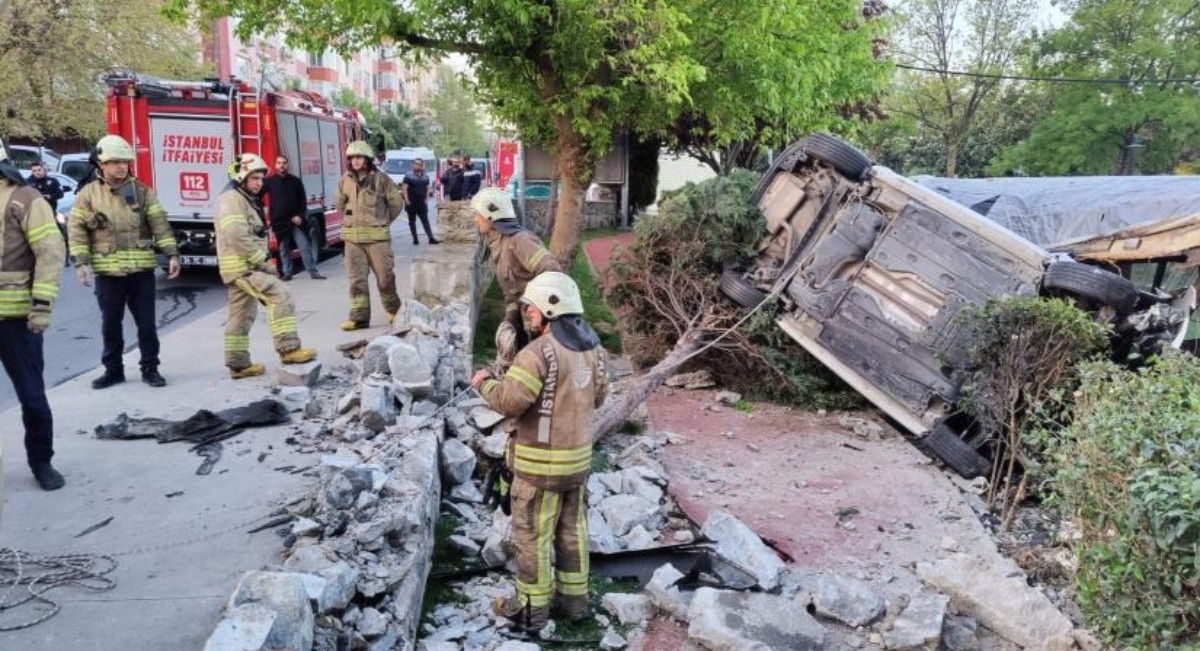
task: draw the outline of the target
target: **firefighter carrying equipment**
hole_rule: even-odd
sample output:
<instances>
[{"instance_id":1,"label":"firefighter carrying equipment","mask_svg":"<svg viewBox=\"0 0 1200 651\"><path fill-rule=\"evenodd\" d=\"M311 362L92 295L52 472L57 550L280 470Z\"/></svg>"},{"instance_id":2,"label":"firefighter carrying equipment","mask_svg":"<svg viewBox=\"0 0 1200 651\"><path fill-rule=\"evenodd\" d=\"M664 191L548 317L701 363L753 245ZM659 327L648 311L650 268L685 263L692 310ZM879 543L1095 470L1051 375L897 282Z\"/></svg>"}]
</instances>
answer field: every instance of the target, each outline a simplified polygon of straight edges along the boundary
<instances>
[{"instance_id":1,"label":"firefighter carrying equipment","mask_svg":"<svg viewBox=\"0 0 1200 651\"><path fill-rule=\"evenodd\" d=\"M178 256L178 249L164 210L152 188L129 176L117 186L105 181L90 182L78 194L68 221L69 252L77 266L88 265L98 275L122 276L153 269L157 266L156 251L171 257Z\"/></svg>"}]
</instances>

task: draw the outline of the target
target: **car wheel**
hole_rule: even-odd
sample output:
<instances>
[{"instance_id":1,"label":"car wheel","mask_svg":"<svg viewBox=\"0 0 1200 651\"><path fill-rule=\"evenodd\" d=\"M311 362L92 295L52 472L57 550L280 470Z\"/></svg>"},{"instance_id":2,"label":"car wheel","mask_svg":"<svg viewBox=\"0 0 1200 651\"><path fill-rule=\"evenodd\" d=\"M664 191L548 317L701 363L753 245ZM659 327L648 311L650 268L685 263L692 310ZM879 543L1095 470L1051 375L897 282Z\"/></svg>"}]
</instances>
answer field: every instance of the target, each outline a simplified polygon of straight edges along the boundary
<instances>
[{"instance_id":1,"label":"car wheel","mask_svg":"<svg viewBox=\"0 0 1200 651\"><path fill-rule=\"evenodd\" d=\"M990 462L964 441L956 431L943 422L937 426L922 441L926 448L953 470L965 478L970 479L986 474L991 468Z\"/></svg>"},{"instance_id":2,"label":"car wheel","mask_svg":"<svg viewBox=\"0 0 1200 651\"><path fill-rule=\"evenodd\" d=\"M740 306L749 308L756 306L767 298L767 293L755 287L738 272L731 270L725 270L722 275L719 287L722 292Z\"/></svg>"},{"instance_id":3,"label":"car wheel","mask_svg":"<svg viewBox=\"0 0 1200 651\"><path fill-rule=\"evenodd\" d=\"M827 134L817 133L808 136L805 141L804 150L808 156L832 167L841 174L854 181L860 181L865 179L871 167L870 160L860 151L839 139Z\"/></svg>"},{"instance_id":4,"label":"car wheel","mask_svg":"<svg viewBox=\"0 0 1200 651\"><path fill-rule=\"evenodd\" d=\"M1113 307L1119 316L1129 314L1135 309L1139 296L1137 288L1133 283L1119 275L1097 267L1076 262L1060 262L1049 265L1043 277L1042 284L1045 289L1058 290L1099 304Z\"/></svg>"}]
</instances>

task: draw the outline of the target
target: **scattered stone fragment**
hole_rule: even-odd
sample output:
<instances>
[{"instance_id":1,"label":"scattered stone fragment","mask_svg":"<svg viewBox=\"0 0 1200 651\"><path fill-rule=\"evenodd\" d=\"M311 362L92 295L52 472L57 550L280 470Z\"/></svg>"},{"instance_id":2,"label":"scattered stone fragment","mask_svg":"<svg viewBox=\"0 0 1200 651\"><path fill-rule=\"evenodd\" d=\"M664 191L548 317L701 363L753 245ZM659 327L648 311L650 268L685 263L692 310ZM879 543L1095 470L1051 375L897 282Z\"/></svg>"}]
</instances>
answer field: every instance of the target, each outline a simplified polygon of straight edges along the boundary
<instances>
[{"instance_id":1,"label":"scattered stone fragment","mask_svg":"<svg viewBox=\"0 0 1200 651\"><path fill-rule=\"evenodd\" d=\"M454 486L449 493L449 497L454 500L462 502L479 503L483 502L483 495L472 481L466 481Z\"/></svg>"},{"instance_id":2,"label":"scattered stone fragment","mask_svg":"<svg viewBox=\"0 0 1200 651\"><path fill-rule=\"evenodd\" d=\"M764 590L771 591L777 587L780 573L784 565L782 561L774 551L765 545L757 535L737 518L723 511L713 511L702 526L701 535L715 541L718 553L735 564L745 569L755 576L759 584Z\"/></svg>"},{"instance_id":3,"label":"scattered stone fragment","mask_svg":"<svg viewBox=\"0 0 1200 651\"><path fill-rule=\"evenodd\" d=\"M228 610L206 642L203 651L256 651L263 648L274 624L277 615L272 609L257 603L246 603Z\"/></svg>"},{"instance_id":4,"label":"scattered stone fragment","mask_svg":"<svg viewBox=\"0 0 1200 651\"><path fill-rule=\"evenodd\" d=\"M1074 628L1071 620L1056 608L1043 593L1029 586L1023 579L1009 576L979 559L965 554L956 554L935 563L918 563L917 574L920 579L949 596L960 612L975 617L982 624L1006 639L1024 647L1039 649L1053 636L1068 634Z\"/></svg>"},{"instance_id":5,"label":"scattered stone fragment","mask_svg":"<svg viewBox=\"0 0 1200 651\"><path fill-rule=\"evenodd\" d=\"M636 526L640 525L649 530L657 530L661 524L663 517L657 503L640 496L634 495L619 494L604 498L597 508L616 536L623 536L627 534Z\"/></svg>"},{"instance_id":6,"label":"scattered stone fragment","mask_svg":"<svg viewBox=\"0 0 1200 651\"><path fill-rule=\"evenodd\" d=\"M372 376L363 382L361 387L359 419L363 426L372 431L377 433L394 424L396 415L395 406L390 383L380 376Z\"/></svg>"},{"instance_id":7,"label":"scattered stone fragment","mask_svg":"<svg viewBox=\"0 0 1200 651\"><path fill-rule=\"evenodd\" d=\"M654 607L648 596L641 594L609 593L603 596L601 603L603 609L615 617L623 625L635 625L649 620L654 615Z\"/></svg>"},{"instance_id":8,"label":"scattered stone fragment","mask_svg":"<svg viewBox=\"0 0 1200 651\"><path fill-rule=\"evenodd\" d=\"M605 554L614 553L621 551L621 544L604 518L597 509L591 508L588 512L588 528L590 548L593 552Z\"/></svg>"},{"instance_id":9,"label":"scattered stone fragment","mask_svg":"<svg viewBox=\"0 0 1200 651\"><path fill-rule=\"evenodd\" d=\"M323 525L309 518L300 518L292 523L291 532L298 537L315 535L322 530Z\"/></svg>"},{"instance_id":10,"label":"scattered stone fragment","mask_svg":"<svg viewBox=\"0 0 1200 651\"><path fill-rule=\"evenodd\" d=\"M268 649L293 649L301 651L308 651L312 648L314 617L308 602L308 596L299 577L291 573L252 571L243 575L228 602L227 609L231 611L244 604L258 604L273 611L275 617L263 646Z\"/></svg>"},{"instance_id":11,"label":"scattered stone fragment","mask_svg":"<svg viewBox=\"0 0 1200 651\"><path fill-rule=\"evenodd\" d=\"M880 440L884 437L885 430L878 424L870 420L860 417L845 415L838 416L838 424L842 427L852 432L862 438L875 441Z\"/></svg>"},{"instance_id":12,"label":"scattered stone fragment","mask_svg":"<svg viewBox=\"0 0 1200 651\"><path fill-rule=\"evenodd\" d=\"M708 370L695 371L697 372L677 374L670 377L665 381L666 386L674 388L697 389L711 388L717 384Z\"/></svg>"},{"instance_id":13,"label":"scattered stone fragment","mask_svg":"<svg viewBox=\"0 0 1200 651\"><path fill-rule=\"evenodd\" d=\"M506 418L502 415L485 406L478 406L470 409L470 418L474 425L481 430L488 430L498 424Z\"/></svg>"},{"instance_id":14,"label":"scattered stone fragment","mask_svg":"<svg viewBox=\"0 0 1200 651\"><path fill-rule=\"evenodd\" d=\"M480 444L480 449L483 454L492 459L502 459L504 456L508 438L508 433L501 431L494 431L493 433L481 439Z\"/></svg>"},{"instance_id":15,"label":"scattered stone fragment","mask_svg":"<svg viewBox=\"0 0 1200 651\"><path fill-rule=\"evenodd\" d=\"M278 383L282 386L299 386L314 387L320 376L322 365L320 361L314 360L300 364L281 364L278 371Z\"/></svg>"},{"instance_id":16,"label":"scattered stone fragment","mask_svg":"<svg viewBox=\"0 0 1200 651\"><path fill-rule=\"evenodd\" d=\"M689 614L689 609L694 593L687 591L682 591L673 584L685 576L671 564L667 563L657 569L646 586L646 592L655 607L678 620L687 622Z\"/></svg>"},{"instance_id":17,"label":"scattered stone fragment","mask_svg":"<svg viewBox=\"0 0 1200 651\"><path fill-rule=\"evenodd\" d=\"M633 528L628 534L621 539L623 546L627 549L633 551L648 549L655 546L654 536L643 527L639 525Z\"/></svg>"},{"instance_id":18,"label":"scattered stone fragment","mask_svg":"<svg viewBox=\"0 0 1200 651\"><path fill-rule=\"evenodd\" d=\"M374 639L380 637L386 633L388 620L384 615L374 608L368 607L362 610L362 616L356 627L359 633L368 639Z\"/></svg>"},{"instance_id":19,"label":"scattered stone fragment","mask_svg":"<svg viewBox=\"0 0 1200 651\"><path fill-rule=\"evenodd\" d=\"M711 651L735 651L785 649L792 651L818 651L824 642L825 629L796 601L776 595L764 593L727 591L704 587L697 590L689 609L688 637Z\"/></svg>"},{"instance_id":20,"label":"scattered stone fragment","mask_svg":"<svg viewBox=\"0 0 1200 651\"><path fill-rule=\"evenodd\" d=\"M312 390L307 386L289 386L280 386L279 396L281 400L287 407L290 412L302 412L313 398Z\"/></svg>"},{"instance_id":21,"label":"scattered stone fragment","mask_svg":"<svg viewBox=\"0 0 1200 651\"><path fill-rule=\"evenodd\" d=\"M976 620L970 617L963 617L947 616L943 622L942 637L942 644L947 651L979 651L980 645L977 635L978 624Z\"/></svg>"},{"instance_id":22,"label":"scattered stone fragment","mask_svg":"<svg viewBox=\"0 0 1200 651\"><path fill-rule=\"evenodd\" d=\"M719 391L716 395L716 400L725 406L734 407L742 398L741 394L730 391Z\"/></svg>"},{"instance_id":23,"label":"scattered stone fragment","mask_svg":"<svg viewBox=\"0 0 1200 651\"><path fill-rule=\"evenodd\" d=\"M539 651L540 647L536 644L514 640L509 640L498 646L495 651Z\"/></svg>"},{"instance_id":24,"label":"scattered stone fragment","mask_svg":"<svg viewBox=\"0 0 1200 651\"><path fill-rule=\"evenodd\" d=\"M465 557L474 557L479 555L481 550L480 546L468 537L460 535L453 535L448 538L448 544L456 551Z\"/></svg>"},{"instance_id":25,"label":"scattered stone fragment","mask_svg":"<svg viewBox=\"0 0 1200 651\"><path fill-rule=\"evenodd\" d=\"M941 635L946 609L950 599L940 594L921 594L914 597L893 623L892 628L884 633L883 637L886 648L890 650L936 648Z\"/></svg>"},{"instance_id":26,"label":"scattered stone fragment","mask_svg":"<svg viewBox=\"0 0 1200 651\"><path fill-rule=\"evenodd\" d=\"M812 599L817 614L835 619L852 627L864 626L873 622L883 614L885 607L885 599L860 580L836 574L820 574L814 578L812 586Z\"/></svg>"},{"instance_id":27,"label":"scattered stone fragment","mask_svg":"<svg viewBox=\"0 0 1200 651\"><path fill-rule=\"evenodd\" d=\"M468 446L456 439L449 439L442 445L441 454L441 465L443 475L449 484L460 484L469 480L474 472L476 464L476 455Z\"/></svg>"},{"instance_id":28,"label":"scattered stone fragment","mask_svg":"<svg viewBox=\"0 0 1200 651\"><path fill-rule=\"evenodd\" d=\"M600 648L607 651L616 651L625 648L627 644L626 640L615 631L608 630L600 641Z\"/></svg>"}]
</instances>

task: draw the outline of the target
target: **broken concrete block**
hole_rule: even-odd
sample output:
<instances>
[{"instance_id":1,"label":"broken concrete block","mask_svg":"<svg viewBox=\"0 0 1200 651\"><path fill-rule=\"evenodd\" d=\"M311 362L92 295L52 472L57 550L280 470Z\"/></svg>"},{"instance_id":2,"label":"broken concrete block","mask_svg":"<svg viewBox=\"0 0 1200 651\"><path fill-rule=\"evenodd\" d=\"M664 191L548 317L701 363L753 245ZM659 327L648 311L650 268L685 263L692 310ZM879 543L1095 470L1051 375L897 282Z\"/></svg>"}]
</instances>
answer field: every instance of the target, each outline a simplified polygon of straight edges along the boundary
<instances>
[{"instance_id":1,"label":"broken concrete block","mask_svg":"<svg viewBox=\"0 0 1200 651\"><path fill-rule=\"evenodd\" d=\"M256 651L263 649L277 616L272 609L258 603L246 603L228 611L219 622L205 644L204 651Z\"/></svg>"},{"instance_id":2,"label":"broken concrete block","mask_svg":"<svg viewBox=\"0 0 1200 651\"><path fill-rule=\"evenodd\" d=\"M336 410L338 415L344 415L349 413L360 404L359 396L357 390L352 390L343 395L337 404Z\"/></svg>"},{"instance_id":3,"label":"broken concrete block","mask_svg":"<svg viewBox=\"0 0 1200 651\"><path fill-rule=\"evenodd\" d=\"M621 492L640 496L653 503L658 504L661 500L664 493L662 488L642 476L641 469L650 470L640 466L621 471Z\"/></svg>"},{"instance_id":4,"label":"broken concrete block","mask_svg":"<svg viewBox=\"0 0 1200 651\"><path fill-rule=\"evenodd\" d=\"M294 572L305 573L323 578L325 582L319 595L316 599L319 613L323 614L331 611L343 609L349 604L355 593L360 574L358 569L349 563L339 560L320 546L304 546L294 548L291 555L284 564L285 568Z\"/></svg>"},{"instance_id":5,"label":"broken concrete block","mask_svg":"<svg viewBox=\"0 0 1200 651\"><path fill-rule=\"evenodd\" d=\"M388 365L393 379L406 383L417 383L428 382L432 380L433 370L422 357L416 347L406 342L398 341L399 342L388 351Z\"/></svg>"},{"instance_id":6,"label":"broken concrete block","mask_svg":"<svg viewBox=\"0 0 1200 651\"><path fill-rule=\"evenodd\" d=\"M495 651L539 651L540 647L536 644L514 640L508 640L495 649Z\"/></svg>"},{"instance_id":7,"label":"broken concrete block","mask_svg":"<svg viewBox=\"0 0 1200 651\"><path fill-rule=\"evenodd\" d=\"M742 399L742 395L738 393L730 391L719 391L716 395L716 400L720 403L726 406L733 407Z\"/></svg>"},{"instance_id":8,"label":"broken concrete block","mask_svg":"<svg viewBox=\"0 0 1200 651\"><path fill-rule=\"evenodd\" d=\"M322 530L323 525L309 518L300 518L292 523L291 531L295 536L300 537L316 535Z\"/></svg>"},{"instance_id":9,"label":"broken concrete block","mask_svg":"<svg viewBox=\"0 0 1200 651\"><path fill-rule=\"evenodd\" d=\"M665 381L666 386L675 388L696 389L710 388L717 385L711 373L706 370L696 371L696 372L677 374L670 377Z\"/></svg>"},{"instance_id":10,"label":"broken concrete block","mask_svg":"<svg viewBox=\"0 0 1200 651\"><path fill-rule=\"evenodd\" d=\"M1055 607L1044 594L1028 585L1022 578L1012 577L977 558L964 554L956 554L934 563L918 563L917 574L920 579L949 596L954 602L959 612L973 616L985 626L1010 641L1027 648L1041 648L1049 638L1070 633L1073 628L1071 620Z\"/></svg>"},{"instance_id":11,"label":"broken concrete block","mask_svg":"<svg viewBox=\"0 0 1200 651\"><path fill-rule=\"evenodd\" d=\"M623 492L623 484L624 478L621 472L603 472L601 473L595 473L589 476L589 481L593 479L600 483L604 488L607 493L614 494Z\"/></svg>"},{"instance_id":12,"label":"broken concrete block","mask_svg":"<svg viewBox=\"0 0 1200 651\"><path fill-rule=\"evenodd\" d=\"M469 413L471 422L482 431L486 431L494 427L505 419L505 416L485 406L472 407Z\"/></svg>"},{"instance_id":13,"label":"broken concrete block","mask_svg":"<svg viewBox=\"0 0 1200 651\"><path fill-rule=\"evenodd\" d=\"M483 495L471 480L454 485L449 494L450 498L461 502L480 503L483 501Z\"/></svg>"},{"instance_id":14,"label":"broken concrete block","mask_svg":"<svg viewBox=\"0 0 1200 651\"><path fill-rule=\"evenodd\" d=\"M864 626L873 622L883 614L886 605L883 597L866 584L855 579L838 574L821 574L815 577L811 589L812 600L817 614L834 619L853 627Z\"/></svg>"},{"instance_id":15,"label":"broken concrete block","mask_svg":"<svg viewBox=\"0 0 1200 651\"><path fill-rule=\"evenodd\" d=\"M615 617L622 625L636 625L647 621L654 616L654 607L648 596L641 594L609 593L602 596L601 607Z\"/></svg>"},{"instance_id":16,"label":"broken concrete block","mask_svg":"<svg viewBox=\"0 0 1200 651\"><path fill-rule=\"evenodd\" d=\"M388 618L375 608L367 607L362 610L362 616L355 628L362 636L368 639L374 639L382 636L387 632Z\"/></svg>"},{"instance_id":17,"label":"broken concrete block","mask_svg":"<svg viewBox=\"0 0 1200 651\"><path fill-rule=\"evenodd\" d=\"M794 651L818 651L824 642L825 630L798 602L777 595L762 593L727 591L704 587L697 590L689 608L688 638L713 651L770 651L776 649Z\"/></svg>"},{"instance_id":18,"label":"broken concrete block","mask_svg":"<svg viewBox=\"0 0 1200 651\"><path fill-rule=\"evenodd\" d=\"M300 578L292 573L252 571L243 575L230 598L227 606L230 611L244 604L257 603L273 611L275 618L263 646L269 649L285 649L297 651L310 651L313 643L314 616L308 602L308 597Z\"/></svg>"},{"instance_id":19,"label":"broken concrete block","mask_svg":"<svg viewBox=\"0 0 1200 651\"><path fill-rule=\"evenodd\" d=\"M351 482L341 473L337 473L329 478L324 491L324 500L328 508L335 510L341 510L348 509L354 504L360 490L355 488Z\"/></svg>"},{"instance_id":20,"label":"broken concrete block","mask_svg":"<svg viewBox=\"0 0 1200 651\"><path fill-rule=\"evenodd\" d=\"M496 431L480 440L480 451L489 458L496 459L500 459L504 458L508 439L508 433L501 431Z\"/></svg>"},{"instance_id":21,"label":"broken concrete block","mask_svg":"<svg viewBox=\"0 0 1200 651\"><path fill-rule=\"evenodd\" d=\"M680 621L688 622L689 610L694 594L690 591L682 591L673 584L685 576L669 563L665 563L656 570L647 584L645 589L653 605L660 610Z\"/></svg>"},{"instance_id":22,"label":"broken concrete block","mask_svg":"<svg viewBox=\"0 0 1200 651\"><path fill-rule=\"evenodd\" d=\"M367 345L363 356L362 369L362 375L368 376L374 373L381 373L386 374L390 373L389 360L390 350L403 342L399 338L391 335L385 335L373 338Z\"/></svg>"},{"instance_id":23,"label":"broken concrete block","mask_svg":"<svg viewBox=\"0 0 1200 651\"><path fill-rule=\"evenodd\" d=\"M608 497L601 501L597 508L616 536L623 536L627 534L636 526L640 525L649 530L657 530L662 523L663 517L656 502L651 502L642 496L619 494Z\"/></svg>"},{"instance_id":24,"label":"broken concrete block","mask_svg":"<svg viewBox=\"0 0 1200 651\"><path fill-rule=\"evenodd\" d=\"M279 390L279 397L290 412L300 412L304 411L308 404L313 398L313 391L307 386L281 386Z\"/></svg>"},{"instance_id":25,"label":"broken concrete block","mask_svg":"<svg viewBox=\"0 0 1200 651\"><path fill-rule=\"evenodd\" d=\"M884 641L887 649L894 650L934 648L940 639L946 610L949 600L946 596L938 594L923 594L915 596L893 623L892 628L884 633Z\"/></svg>"},{"instance_id":26,"label":"broken concrete block","mask_svg":"<svg viewBox=\"0 0 1200 651\"><path fill-rule=\"evenodd\" d=\"M734 516L722 511L714 511L707 518L701 530L702 535L716 542L717 553L753 574L761 587L769 592L778 586L780 572L784 565L781 559L748 527Z\"/></svg>"},{"instance_id":27,"label":"broken concrete block","mask_svg":"<svg viewBox=\"0 0 1200 651\"><path fill-rule=\"evenodd\" d=\"M299 386L314 387L320 377L322 365L318 359L300 364L281 364L278 371L278 383L282 386Z\"/></svg>"},{"instance_id":28,"label":"broken concrete block","mask_svg":"<svg viewBox=\"0 0 1200 651\"><path fill-rule=\"evenodd\" d=\"M499 534L492 532L488 536L481 550L481 556L484 562L487 567L499 567L504 565L508 561L508 556L504 538Z\"/></svg>"},{"instance_id":29,"label":"broken concrete block","mask_svg":"<svg viewBox=\"0 0 1200 651\"><path fill-rule=\"evenodd\" d=\"M975 618L947 616L944 621L941 638L942 646L948 651L978 651L980 642L977 636L978 624ZM1066 651L1072 651L1074 644L1072 639L1072 644L1066 647Z\"/></svg>"},{"instance_id":30,"label":"broken concrete block","mask_svg":"<svg viewBox=\"0 0 1200 651\"><path fill-rule=\"evenodd\" d=\"M615 631L609 629L600 641L600 649L607 651L617 651L626 647L627 643L623 637Z\"/></svg>"},{"instance_id":31,"label":"broken concrete block","mask_svg":"<svg viewBox=\"0 0 1200 651\"><path fill-rule=\"evenodd\" d=\"M453 535L448 538L448 542L451 548L455 550L465 557L471 557L478 556L481 550L480 546L468 537L460 535Z\"/></svg>"},{"instance_id":32,"label":"broken concrete block","mask_svg":"<svg viewBox=\"0 0 1200 651\"><path fill-rule=\"evenodd\" d=\"M460 484L467 481L471 478L476 466L476 455L468 446L456 439L449 439L441 447L441 467L443 475L449 484Z\"/></svg>"},{"instance_id":33,"label":"broken concrete block","mask_svg":"<svg viewBox=\"0 0 1200 651\"><path fill-rule=\"evenodd\" d=\"M604 554L615 553L621 551L621 544L605 519L597 508L588 508L588 524L589 542L591 551Z\"/></svg>"},{"instance_id":34,"label":"broken concrete block","mask_svg":"<svg viewBox=\"0 0 1200 651\"><path fill-rule=\"evenodd\" d=\"M653 535L640 525L633 528L628 534L621 539L622 545L627 549L633 551L648 549L655 546L655 540Z\"/></svg>"},{"instance_id":35,"label":"broken concrete block","mask_svg":"<svg viewBox=\"0 0 1200 651\"><path fill-rule=\"evenodd\" d=\"M390 383L381 376L376 375L369 378L362 383L360 401L360 421L363 426L376 433L381 432L387 427L394 424L396 415L395 405L392 394Z\"/></svg>"}]
</instances>

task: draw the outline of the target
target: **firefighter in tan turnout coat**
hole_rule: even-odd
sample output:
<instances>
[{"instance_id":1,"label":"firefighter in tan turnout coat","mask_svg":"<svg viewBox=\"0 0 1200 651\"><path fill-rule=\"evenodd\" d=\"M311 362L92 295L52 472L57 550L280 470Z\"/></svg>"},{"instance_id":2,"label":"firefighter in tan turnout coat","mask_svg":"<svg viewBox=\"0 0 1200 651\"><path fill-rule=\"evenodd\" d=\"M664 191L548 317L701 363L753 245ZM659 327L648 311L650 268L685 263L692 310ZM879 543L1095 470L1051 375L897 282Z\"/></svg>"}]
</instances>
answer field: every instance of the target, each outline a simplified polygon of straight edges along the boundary
<instances>
[{"instance_id":1,"label":"firefighter in tan turnout coat","mask_svg":"<svg viewBox=\"0 0 1200 651\"><path fill-rule=\"evenodd\" d=\"M404 202L399 189L388 176L375 168L373 151L365 141L354 141L347 146L346 155L350 168L341 179L335 197L335 204L342 216L342 239L345 244L344 255L349 280L350 300L349 318L340 325L343 330L355 330L368 327L370 320L370 298L367 273L374 273L381 297L381 301L390 324L401 305L395 286L394 257L391 243L390 224L403 212Z\"/></svg>"},{"instance_id":2,"label":"firefighter in tan turnout coat","mask_svg":"<svg viewBox=\"0 0 1200 651\"><path fill-rule=\"evenodd\" d=\"M256 316L258 302L266 307L268 325L277 351L283 363L303 363L316 358L316 350L301 348L292 296L270 265L267 232L259 197L268 167L264 160L254 154L244 154L240 160L240 169L235 175L235 186L219 195L217 210L217 247L219 272L228 289L228 313L225 334L225 362L233 379L262 375L265 371L264 364L251 362L249 350L249 333Z\"/></svg>"},{"instance_id":3,"label":"firefighter in tan turnout coat","mask_svg":"<svg viewBox=\"0 0 1200 651\"><path fill-rule=\"evenodd\" d=\"M585 484L590 471L592 448L590 421L594 411L604 400L607 388L605 355L595 331L584 321L581 297L573 279L559 272L545 272L529 282L520 301L535 340L519 352L502 379L493 377L490 370L479 371L471 381L492 408L519 421L508 441L505 462L514 475L511 491L512 530L517 562L516 597L495 603L497 613L509 618L518 629L537 630L548 621L552 604L560 615L573 619L587 615L589 554Z\"/></svg>"}]
</instances>

